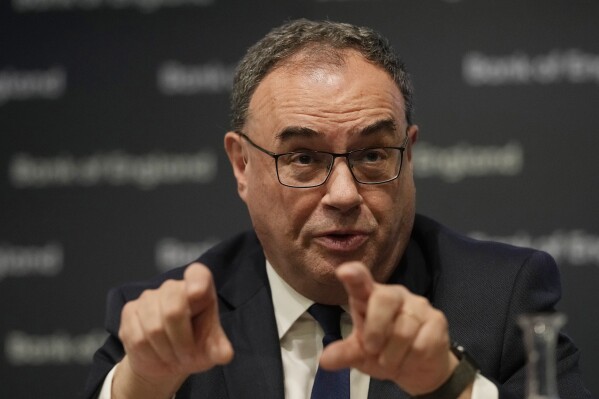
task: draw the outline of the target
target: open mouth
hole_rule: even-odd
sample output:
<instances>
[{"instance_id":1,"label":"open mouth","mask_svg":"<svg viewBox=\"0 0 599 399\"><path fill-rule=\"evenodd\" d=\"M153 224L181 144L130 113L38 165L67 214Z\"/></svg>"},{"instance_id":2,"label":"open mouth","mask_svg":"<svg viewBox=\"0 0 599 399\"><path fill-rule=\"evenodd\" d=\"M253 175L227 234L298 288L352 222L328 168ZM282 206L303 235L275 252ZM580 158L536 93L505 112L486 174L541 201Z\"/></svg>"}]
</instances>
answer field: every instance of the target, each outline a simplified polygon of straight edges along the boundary
<instances>
[{"instance_id":1,"label":"open mouth","mask_svg":"<svg viewBox=\"0 0 599 399\"><path fill-rule=\"evenodd\" d=\"M316 237L316 242L327 249L333 251L350 252L358 249L367 241L368 237L366 234L360 233L329 233Z\"/></svg>"}]
</instances>

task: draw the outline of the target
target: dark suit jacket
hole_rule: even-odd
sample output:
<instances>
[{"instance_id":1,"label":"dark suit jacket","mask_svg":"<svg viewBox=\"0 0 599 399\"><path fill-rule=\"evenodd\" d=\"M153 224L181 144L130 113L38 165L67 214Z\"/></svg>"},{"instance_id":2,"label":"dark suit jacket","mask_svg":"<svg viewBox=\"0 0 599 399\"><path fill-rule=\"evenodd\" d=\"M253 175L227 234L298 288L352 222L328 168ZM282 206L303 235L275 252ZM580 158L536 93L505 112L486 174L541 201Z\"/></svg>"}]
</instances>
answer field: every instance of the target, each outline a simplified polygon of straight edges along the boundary
<instances>
[{"instance_id":1,"label":"dark suit jacket","mask_svg":"<svg viewBox=\"0 0 599 399\"><path fill-rule=\"evenodd\" d=\"M552 311L560 296L559 274L553 259L543 252L495 243L477 241L460 235L418 214L407 251L389 282L403 284L413 292L424 296L447 316L452 339L466 347L479 364L483 375L497 383L501 397L524 398L525 377L524 366L526 361L520 330L516 323L517 315L527 312ZM262 248L254 232L248 232L220 244L203 255L199 260L211 268L217 289L222 325L234 348L235 355L232 363L189 377L177 394L177 398L279 399L284 397L282 363L275 319ZM185 268L177 268L150 281L113 289L109 294L106 326L110 336L96 354L86 389L86 398L95 397L107 372L123 357L123 348L117 336L121 310L125 303L138 297L144 289L157 287L168 278L181 279ZM584 388L578 369L579 352L568 337L561 335L557 352L560 395L562 399L592 397ZM372 379L368 398L403 398L408 397L391 383Z\"/></svg>"}]
</instances>

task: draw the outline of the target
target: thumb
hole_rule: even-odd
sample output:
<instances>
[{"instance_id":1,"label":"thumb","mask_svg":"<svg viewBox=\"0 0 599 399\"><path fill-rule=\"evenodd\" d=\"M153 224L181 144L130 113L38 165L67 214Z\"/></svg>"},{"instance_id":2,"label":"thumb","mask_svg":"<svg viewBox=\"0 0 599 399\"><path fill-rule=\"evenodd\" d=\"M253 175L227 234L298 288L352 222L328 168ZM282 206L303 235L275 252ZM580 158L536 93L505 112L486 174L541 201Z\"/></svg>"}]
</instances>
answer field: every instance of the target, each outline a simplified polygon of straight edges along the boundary
<instances>
[{"instance_id":1,"label":"thumb","mask_svg":"<svg viewBox=\"0 0 599 399\"><path fill-rule=\"evenodd\" d=\"M343 340L336 341L328 345L323 351L320 360L320 366L328 370L335 370L352 367L357 368L358 365L362 363L363 357L363 351L360 347L359 341L355 335L351 334L350 336Z\"/></svg>"},{"instance_id":2,"label":"thumb","mask_svg":"<svg viewBox=\"0 0 599 399\"><path fill-rule=\"evenodd\" d=\"M212 324L212 328L205 342L207 352L214 363L221 365L229 363L233 359L234 351L232 345L226 335L219 320L215 320Z\"/></svg>"}]
</instances>

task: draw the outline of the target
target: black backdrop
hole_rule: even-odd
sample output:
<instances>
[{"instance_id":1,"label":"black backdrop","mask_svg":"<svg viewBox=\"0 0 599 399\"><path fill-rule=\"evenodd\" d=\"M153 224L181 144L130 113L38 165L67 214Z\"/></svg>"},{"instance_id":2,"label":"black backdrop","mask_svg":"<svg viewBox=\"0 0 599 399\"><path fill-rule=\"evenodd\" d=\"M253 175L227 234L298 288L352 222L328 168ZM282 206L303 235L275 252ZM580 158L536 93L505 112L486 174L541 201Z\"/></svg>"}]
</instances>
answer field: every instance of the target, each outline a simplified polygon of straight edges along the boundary
<instances>
[{"instance_id":1,"label":"black backdrop","mask_svg":"<svg viewBox=\"0 0 599 399\"><path fill-rule=\"evenodd\" d=\"M599 196L597 151L599 142L599 3L591 0L500 1L470 0L309 1L153 0L1 0L0 11L0 398L75 398L83 386L92 353L106 335L102 329L106 291L121 282L145 278L190 260L210 245L250 225L240 200L221 144L228 125L228 100L232 69L246 48L274 26L294 17L325 18L373 26L387 36L406 61L416 86L416 120L422 131L416 151L418 210L473 236L497 239L545 249L559 261L564 290L561 308L570 318L566 329L583 350L582 367L591 390L599 393L599 344L599 299L594 290L599 282Z\"/></svg>"}]
</instances>

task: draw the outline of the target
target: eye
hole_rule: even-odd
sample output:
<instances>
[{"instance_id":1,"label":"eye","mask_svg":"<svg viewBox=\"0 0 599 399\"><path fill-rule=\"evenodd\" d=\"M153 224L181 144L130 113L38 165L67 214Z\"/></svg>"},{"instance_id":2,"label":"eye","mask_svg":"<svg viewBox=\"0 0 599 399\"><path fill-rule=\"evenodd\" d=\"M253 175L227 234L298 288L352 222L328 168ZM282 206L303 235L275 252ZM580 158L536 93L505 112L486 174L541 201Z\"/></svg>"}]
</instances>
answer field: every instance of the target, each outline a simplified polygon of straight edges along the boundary
<instances>
[{"instance_id":1,"label":"eye","mask_svg":"<svg viewBox=\"0 0 599 399\"><path fill-rule=\"evenodd\" d=\"M308 165L312 164L317 161L317 160L314 153L308 152L298 152L290 155L289 161L293 164Z\"/></svg>"},{"instance_id":2,"label":"eye","mask_svg":"<svg viewBox=\"0 0 599 399\"><path fill-rule=\"evenodd\" d=\"M358 154L356 156L357 161L367 163L373 163L380 162L386 160L388 156L384 149L380 148L374 148L372 149L367 149L362 151Z\"/></svg>"}]
</instances>

